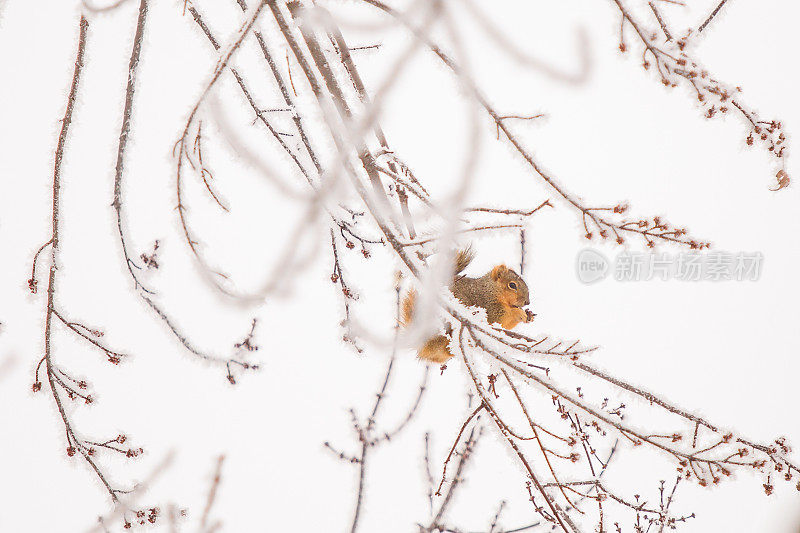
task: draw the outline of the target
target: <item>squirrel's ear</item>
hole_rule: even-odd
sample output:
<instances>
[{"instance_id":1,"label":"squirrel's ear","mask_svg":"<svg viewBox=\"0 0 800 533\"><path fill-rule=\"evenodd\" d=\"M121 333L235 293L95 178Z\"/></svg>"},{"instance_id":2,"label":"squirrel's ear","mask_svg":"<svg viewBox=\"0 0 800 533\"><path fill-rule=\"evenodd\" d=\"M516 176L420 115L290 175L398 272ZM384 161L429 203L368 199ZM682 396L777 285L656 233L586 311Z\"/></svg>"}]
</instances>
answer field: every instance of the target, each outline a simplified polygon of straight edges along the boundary
<instances>
[{"instance_id":1,"label":"squirrel's ear","mask_svg":"<svg viewBox=\"0 0 800 533\"><path fill-rule=\"evenodd\" d=\"M495 281L501 279L499 278L509 270L505 265L501 264L494 267L491 272L490 277Z\"/></svg>"}]
</instances>

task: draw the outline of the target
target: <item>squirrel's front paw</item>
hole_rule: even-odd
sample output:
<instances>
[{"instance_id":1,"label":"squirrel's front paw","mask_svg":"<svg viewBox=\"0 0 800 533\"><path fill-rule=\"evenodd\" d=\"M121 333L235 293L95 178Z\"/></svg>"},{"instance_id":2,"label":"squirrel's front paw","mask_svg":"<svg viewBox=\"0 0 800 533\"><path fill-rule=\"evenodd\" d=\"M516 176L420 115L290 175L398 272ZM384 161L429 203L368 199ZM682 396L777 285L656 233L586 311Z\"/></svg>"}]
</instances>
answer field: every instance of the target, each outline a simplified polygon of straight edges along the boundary
<instances>
[{"instance_id":1,"label":"squirrel's front paw","mask_svg":"<svg viewBox=\"0 0 800 533\"><path fill-rule=\"evenodd\" d=\"M531 311L527 309L524 310L526 315L525 322L529 322L533 321L533 320L536 315Z\"/></svg>"}]
</instances>

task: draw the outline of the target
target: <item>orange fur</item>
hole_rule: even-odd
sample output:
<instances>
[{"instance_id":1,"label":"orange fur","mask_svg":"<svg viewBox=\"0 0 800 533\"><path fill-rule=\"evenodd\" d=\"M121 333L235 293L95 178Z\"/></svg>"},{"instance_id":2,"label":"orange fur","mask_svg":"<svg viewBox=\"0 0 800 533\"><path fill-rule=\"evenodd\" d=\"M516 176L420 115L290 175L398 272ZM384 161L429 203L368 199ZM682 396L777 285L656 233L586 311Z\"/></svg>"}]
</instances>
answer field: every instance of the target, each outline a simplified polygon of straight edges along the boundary
<instances>
[{"instance_id":1,"label":"orange fur","mask_svg":"<svg viewBox=\"0 0 800 533\"><path fill-rule=\"evenodd\" d=\"M517 326L521 322L528 322L528 314L523 309L506 304L502 306L504 312L500 322L501 326L505 329L512 329Z\"/></svg>"},{"instance_id":2,"label":"orange fur","mask_svg":"<svg viewBox=\"0 0 800 533\"><path fill-rule=\"evenodd\" d=\"M416 290L410 289L403 301L402 305L400 325L403 327L409 327L413 319L413 310L415 305L416 299Z\"/></svg>"},{"instance_id":3,"label":"orange fur","mask_svg":"<svg viewBox=\"0 0 800 533\"><path fill-rule=\"evenodd\" d=\"M499 264L492 269L491 274L492 279L496 281L500 279L509 269L503 264Z\"/></svg>"},{"instance_id":4,"label":"orange fur","mask_svg":"<svg viewBox=\"0 0 800 533\"><path fill-rule=\"evenodd\" d=\"M457 299L469 306L476 306L486 309L489 323L499 323L503 329L512 329L522 322L530 322L529 314L520 307L530 304L527 286L520 276L503 264L497 265L486 275L480 278L469 278L460 274L472 261L472 252L468 249L456 253L456 267L453 283L450 287ZM449 351L450 332L446 335L437 335L428 340L418 351L418 358L440 364L444 363L454 355ZM401 325L408 328L412 323L417 294L412 288L407 294L402 303L401 316Z\"/></svg>"},{"instance_id":5,"label":"orange fur","mask_svg":"<svg viewBox=\"0 0 800 533\"><path fill-rule=\"evenodd\" d=\"M444 363L454 355L448 349L449 339L443 335L437 335L425 343L418 353L418 358L440 364Z\"/></svg>"},{"instance_id":6,"label":"orange fur","mask_svg":"<svg viewBox=\"0 0 800 533\"><path fill-rule=\"evenodd\" d=\"M491 278L496 281L499 289L497 295L497 299L502 309L502 313L499 319L500 326L506 329L512 329L517 326L520 322L528 322L529 320L527 312L520 308L519 297L517 291L510 289L507 285L507 281L509 281L510 271L503 263L494 267L491 271Z\"/></svg>"}]
</instances>

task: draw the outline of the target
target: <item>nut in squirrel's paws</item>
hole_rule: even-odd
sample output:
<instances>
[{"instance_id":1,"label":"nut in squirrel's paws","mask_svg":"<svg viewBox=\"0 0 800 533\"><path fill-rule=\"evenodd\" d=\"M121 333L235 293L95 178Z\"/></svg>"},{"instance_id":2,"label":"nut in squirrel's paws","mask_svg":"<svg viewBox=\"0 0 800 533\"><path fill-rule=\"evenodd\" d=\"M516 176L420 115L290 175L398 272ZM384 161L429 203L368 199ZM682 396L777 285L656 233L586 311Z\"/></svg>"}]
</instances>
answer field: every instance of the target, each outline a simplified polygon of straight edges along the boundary
<instances>
[{"instance_id":1,"label":"nut in squirrel's paws","mask_svg":"<svg viewBox=\"0 0 800 533\"><path fill-rule=\"evenodd\" d=\"M528 309L524 309L526 316L525 322L529 322L533 321L533 319L537 315Z\"/></svg>"}]
</instances>

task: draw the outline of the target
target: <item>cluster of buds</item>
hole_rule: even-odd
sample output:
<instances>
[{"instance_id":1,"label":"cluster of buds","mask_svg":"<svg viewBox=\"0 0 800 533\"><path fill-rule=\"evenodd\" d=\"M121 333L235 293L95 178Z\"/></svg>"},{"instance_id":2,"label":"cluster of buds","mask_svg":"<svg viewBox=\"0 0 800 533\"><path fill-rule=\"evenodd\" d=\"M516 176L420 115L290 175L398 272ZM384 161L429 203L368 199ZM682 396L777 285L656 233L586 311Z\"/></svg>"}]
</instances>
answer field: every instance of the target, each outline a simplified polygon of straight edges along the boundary
<instances>
[{"instance_id":1,"label":"cluster of buds","mask_svg":"<svg viewBox=\"0 0 800 533\"><path fill-rule=\"evenodd\" d=\"M144 451L142 447L134 449L132 448L127 449L124 453L127 458L135 458L144 453Z\"/></svg>"},{"instance_id":2,"label":"cluster of buds","mask_svg":"<svg viewBox=\"0 0 800 533\"><path fill-rule=\"evenodd\" d=\"M498 376L498 374L489 374L488 377L489 386L488 388L488 392L494 395L495 398L499 398L499 395L496 390L496 383Z\"/></svg>"},{"instance_id":3,"label":"cluster of buds","mask_svg":"<svg viewBox=\"0 0 800 533\"><path fill-rule=\"evenodd\" d=\"M360 251L362 255L365 259L369 259L371 257L371 253L364 243L362 241ZM355 243L350 240L346 240L345 247L349 250L353 250L355 247Z\"/></svg>"},{"instance_id":4,"label":"cluster of buds","mask_svg":"<svg viewBox=\"0 0 800 533\"><path fill-rule=\"evenodd\" d=\"M775 443L783 454L789 454L791 451L791 447L787 444L786 439L785 437L781 437L777 439L776 438Z\"/></svg>"},{"instance_id":5,"label":"cluster of buds","mask_svg":"<svg viewBox=\"0 0 800 533\"><path fill-rule=\"evenodd\" d=\"M628 206L620 204L611 208L595 208L586 210L584 216L584 223L586 230L584 237L588 240L592 240L595 236L593 232L588 230L587 220L592 220L600 229L597 233L602 239L606 239L610 236L609 232L613 232L616 244L622 245L626 242L622 234L626 232L635 234L644 239L648 248L655 248L657 239L687 246L691 249L703 250L710 247L712 243L685 238L688 232L686 228L671 227L668 223L659 216L655 216L651 219L623 220L619 222L611 222L602 218L593 212L600 211L611 211L616 214L622 214L628 210Z\"/></svg>"},{"instance_id":6,"label":"cluster of buds","mask_svg":"<svg viewBox=\"0 0 800 533\"><path fill-rule=\"evenodd\" d=\"M135 522L140 525L155 524L160 513L160 509L157 507L146 509L142 509L135 511ZM133 525L131 521L125 519L123 527L125 529L131 529Z\"/></svg>"},{"instance_id":7,"label":"cluster of buds","mask_svg":"<svg viewBox=\"0 0 800 533\"><path fill-rule=\"evenodd\" d=\"M243 340L239 342L234 344L234 349L243 349L250 352L257 351L260 347L253 342L254 338L254 333L257 322L256 317L252 321L250 330ZM249 368L249 364L245 363L243 365L245 369Z\"/></svg>"},{"instance_id":8,"label":"cluster of buds","mask_svg":"<svg viewBox=\"0 0 800 533\"><path fill-rule=\"evenodd\" d=\"M159 247L159 242L157 239L154 243L153 250L150 255L143 253L139 256L145 265L149 269L158 269L160 265L159 264L157 258L157 254Z\"/></svg>"},{"instance_id":9,"label":"cluster of buds","mask_svg":"<svg viewBox=\"0 0 800 533\"><path fill-rule=\"evenodd\" d=\"M604 436L606 435L606 430L604 430L596 420L592 420L588 425L593 428L594 428L596 432Z\"/></svg>"},{"instance_id":10,"label":"cluster of buds","mask_svg":"<svg viewBox=\"0 0 800 533\"><path fill-rule=\"evenodd\" d=\"M93 397L90 395L83 396L73 391L69 390L67 390L67 395L70 400L74 400L79 397L82 398L87 405L92 404L94 401Z\"/></svg>"},{"instance_id":11,"label":"cluster of buds","mask_svg":"<svg viewBox=\"0 0 800 533\"><path fill-rule=\"evenodd\" d=\"M703 115L707 119L726 115L732 112L737 113L748 123L750 130L745 142L749 146L759 143L776 159L782 162L787 154L786 144L787 138L781 122L774 120L769 121L759 120L757 112L745 108L734 96L742 91L741 87L729 87L714 78L687 53L690 34L687 34L674 42L674 49L666 51L653 44L657 39L657 34L651 34L648 38L643 36L642 40L645 47L641 66L647 71L654 64L662 83L666 87L675 88L682 79L694 90ZM619 48L622 53L626 52L627 46L621 40ZM788 185L788 178L784 172L785 183L779 185L777 190Z\"/></svg>"}]
</instances>

